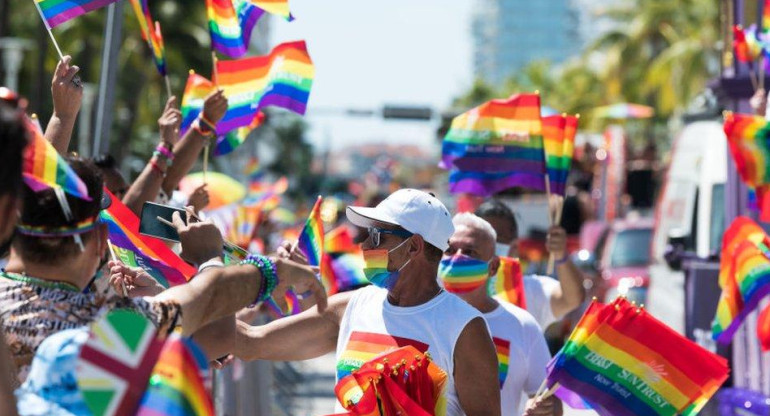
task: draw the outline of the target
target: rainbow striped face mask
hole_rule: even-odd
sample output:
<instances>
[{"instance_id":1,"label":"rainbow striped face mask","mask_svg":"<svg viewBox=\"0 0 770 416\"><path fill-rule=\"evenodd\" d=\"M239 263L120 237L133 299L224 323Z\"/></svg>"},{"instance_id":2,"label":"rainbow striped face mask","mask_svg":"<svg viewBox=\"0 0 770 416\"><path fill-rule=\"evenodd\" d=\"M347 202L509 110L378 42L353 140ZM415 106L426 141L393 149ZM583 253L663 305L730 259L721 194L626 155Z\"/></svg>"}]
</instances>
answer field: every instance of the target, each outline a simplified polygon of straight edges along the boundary
<instances>
[{"instance_id":1,"label":"rainbow striped face mask","mask_svg":"<svg viewBox=\"0 0 770 416\"><path fill-rule=\"evenodd\" d=\"M398 279L400 271L410 263L411 259L408 261L396 271L388 271L388 255L400 247L410 239L407 239L397 246L390 250L383 249L367 250L363 251L364 266L363 271L365 276L369 282L378 287L390 290L394 287Z\"/></svg>"},{"instance_id":2,"label":"rainbow striped face mask","mask_svg":"<svg viewBox=\"0 0 770 416\"><path fill-rule=\"evenodd\" d=\"M460 254L456 254L453 256L442 259L439 268L438 274L448 292L460 294L474 291L485 284L489 276L489 263L484 261Z\"/></svg>"}]
</instances>

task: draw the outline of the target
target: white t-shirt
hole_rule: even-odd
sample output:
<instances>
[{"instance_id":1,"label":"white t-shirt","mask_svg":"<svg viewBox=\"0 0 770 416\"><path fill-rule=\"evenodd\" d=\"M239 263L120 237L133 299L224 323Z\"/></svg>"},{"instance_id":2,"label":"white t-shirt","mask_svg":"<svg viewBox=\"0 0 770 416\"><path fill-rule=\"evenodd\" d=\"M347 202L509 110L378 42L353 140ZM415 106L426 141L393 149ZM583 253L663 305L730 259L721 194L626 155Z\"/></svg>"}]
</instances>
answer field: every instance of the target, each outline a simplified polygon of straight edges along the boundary
<instances>
[{"instance_id":1,"label":"white t-shirt","mask_svg":"<svg viewBox=\"0 0 770 416\"><path fill-rule=\"evenodd\" d=\"M364 363L378 355L401 346L411 345L422 351L429 351L434 362L447 374L447 381L443 396L436 410L437 415L455 416L464 414L460 406L453 377L454 349L459 336L470 321L475 318L482 317L481 313L461 299L447 292L443 292L424 304L412 307L400 307L390 304L387 299L388 291L374 286L368 286L357 291L349 301L341 323L336 352L337 374L338 381L360 367ZM345 411L339 402L336 406L336 413Z\"/></svg>"},{"instance_id":2,"label":"white t-shirt","mask_svg":"<svg viewBox=\"0 0 770 416\"><path fill-rule=\"evenodd\" d=\"M551 324L557 320L553 313L551 305L551 299L556 288L560 284L557 280L547 276L533 275L524 275L523 280L526 302L526 309L535 319L544 332Z\"/></svg>"},{"instance_id":3,"label":"white t-shirt","mask_svg":"<svg viewBox=\"0 0 770 416\"><path fill-rule=\"evenodd\" d=\"M501 382L502 416L522 415L528 396L536 393L546 375L546 367L551 357L541 329L531 314L516 306L496 297L500 305L494 310L484 315L490 329L498 355L500 382Z\"/></svg>"}]
</instances>

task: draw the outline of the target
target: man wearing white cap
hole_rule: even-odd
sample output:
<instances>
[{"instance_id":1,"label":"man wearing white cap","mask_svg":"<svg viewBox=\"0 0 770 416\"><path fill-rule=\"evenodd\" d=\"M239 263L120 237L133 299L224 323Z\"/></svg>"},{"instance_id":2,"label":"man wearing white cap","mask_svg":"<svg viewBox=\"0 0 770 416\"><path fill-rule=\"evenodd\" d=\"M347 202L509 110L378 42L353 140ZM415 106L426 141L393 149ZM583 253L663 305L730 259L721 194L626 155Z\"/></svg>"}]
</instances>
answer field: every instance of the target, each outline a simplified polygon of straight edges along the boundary
<instances>
[{"instance_id":1,"label":"man wearing white cap","mask_svg":"<svg viewBox=\"0 0 770 416\"><path fill-rule=\"evenodd\" d=\"M336 350L337 380L343 378L375 356L401 346L411 345L430 354L434 362L447 373L447 382L435 413L441 415L500 415L500 396L496 353L486 325L480 313L459 298L446 292L439 286L436 278L443 251L449 247L448 241L454 232L451 216L443 204L430 194L415 189L403 189L392 194L374 208L348 207L347 216L352 223L367 230L369 236L361 245L365 263L364 271L372 286L330 297L327 311L319 312L315 307L295 316L275 321L265 326L253 327L239 322L239 338L236 343L236 356L249 360L261 359L290 361L314 358ZM338 402L337 411L344 410Z\"/></svg>"}]
</instances>

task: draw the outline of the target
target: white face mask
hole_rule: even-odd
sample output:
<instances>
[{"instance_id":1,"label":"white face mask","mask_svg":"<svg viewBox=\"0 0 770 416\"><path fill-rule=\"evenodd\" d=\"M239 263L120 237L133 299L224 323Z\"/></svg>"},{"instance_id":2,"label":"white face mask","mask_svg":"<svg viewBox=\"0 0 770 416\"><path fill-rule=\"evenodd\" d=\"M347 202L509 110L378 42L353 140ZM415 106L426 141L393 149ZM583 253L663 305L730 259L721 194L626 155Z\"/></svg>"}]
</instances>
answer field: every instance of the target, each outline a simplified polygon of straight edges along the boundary
<instances>
[{"instance_id":1,"label":"white face mask","mask_svg":"<svg viewBox=\"0 0 770 416\"><path fill-rule=\"evenodd\" d=\"M508 254L510 250L510 245L501 243L496 243L495 248L495 254L499 257L508 257Z\"/></svg>"}]
</instances>

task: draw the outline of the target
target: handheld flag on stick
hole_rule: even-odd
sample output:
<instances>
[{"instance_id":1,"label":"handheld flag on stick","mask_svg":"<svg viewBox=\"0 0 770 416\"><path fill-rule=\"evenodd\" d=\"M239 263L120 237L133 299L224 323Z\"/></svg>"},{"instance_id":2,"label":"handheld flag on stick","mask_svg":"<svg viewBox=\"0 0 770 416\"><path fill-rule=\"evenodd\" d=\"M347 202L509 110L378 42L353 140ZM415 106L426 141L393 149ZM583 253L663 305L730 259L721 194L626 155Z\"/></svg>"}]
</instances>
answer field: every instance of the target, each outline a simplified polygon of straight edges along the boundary
<instances>
[{"instance_id":1,"label":"handheld flag on stick","mask_svg":"<svg viewBox=\"0 0 770 416\"><path fill-rule=\"evenodd\" d=\"M219 52L232 58L239 58L247 53L252 31L257 22L265 12L247 0L207 0L206 3L209 22L209 29L212 41L212 48Z\"/></svg>"},{"instance_id":2,"label":"handheld flag on stick","mask_svg":"<svg viewBox=\"0 0 770 416\"><path fill-rule=\"evenodd\" d=\"M111 4L119 0L82 0L72 1L50 0L33 0L34 3L45 25L47 31L55 47L60 59L63 59L63 54L51 30L53 28L69 20L86 13Z\"/></svg>"},{"instance_id":3,"label":"handheld flag on stick","mask_svg":"<svg viewBox=\"0 0 770 416\"><path fill-rule=\"evenodd\" d=\"M324 233L323 224L320 213L320 207L323 198L319 195L311 211L307 221L299 236L297 247L306 257L310 266L319 266L323 255Z\"/></svg>"},{"instance_id":4,"label":"handheld flag on stick","mask_svg":"<svg viewBox=\"0 0 770 416\"><path fill-rule=\"evenodd\" d=\"M745 114L739 114L727 112L724 119L724 131L727 137L730 152L742 181L757 191L757 203L760 209L760 220L765 221L770 221L770 201L766 201L767 189L770 184L770 143L767 139L770 133L770 125L764 117Z\"/></svg>"},{"instance_id":5,"label":"handheld flag on stick","mask_svg":"<svg viewBox=\"0 0 770 416\"><path fill-rule=\"evenodd\" d=\"M522 269L518 259L506 257L500 257L500 264L497 274L488 280L488 291L491 296L497 296L502 299L521 308L526 309L526 298L524 289Z\"/></svg>"}]
</instances>

